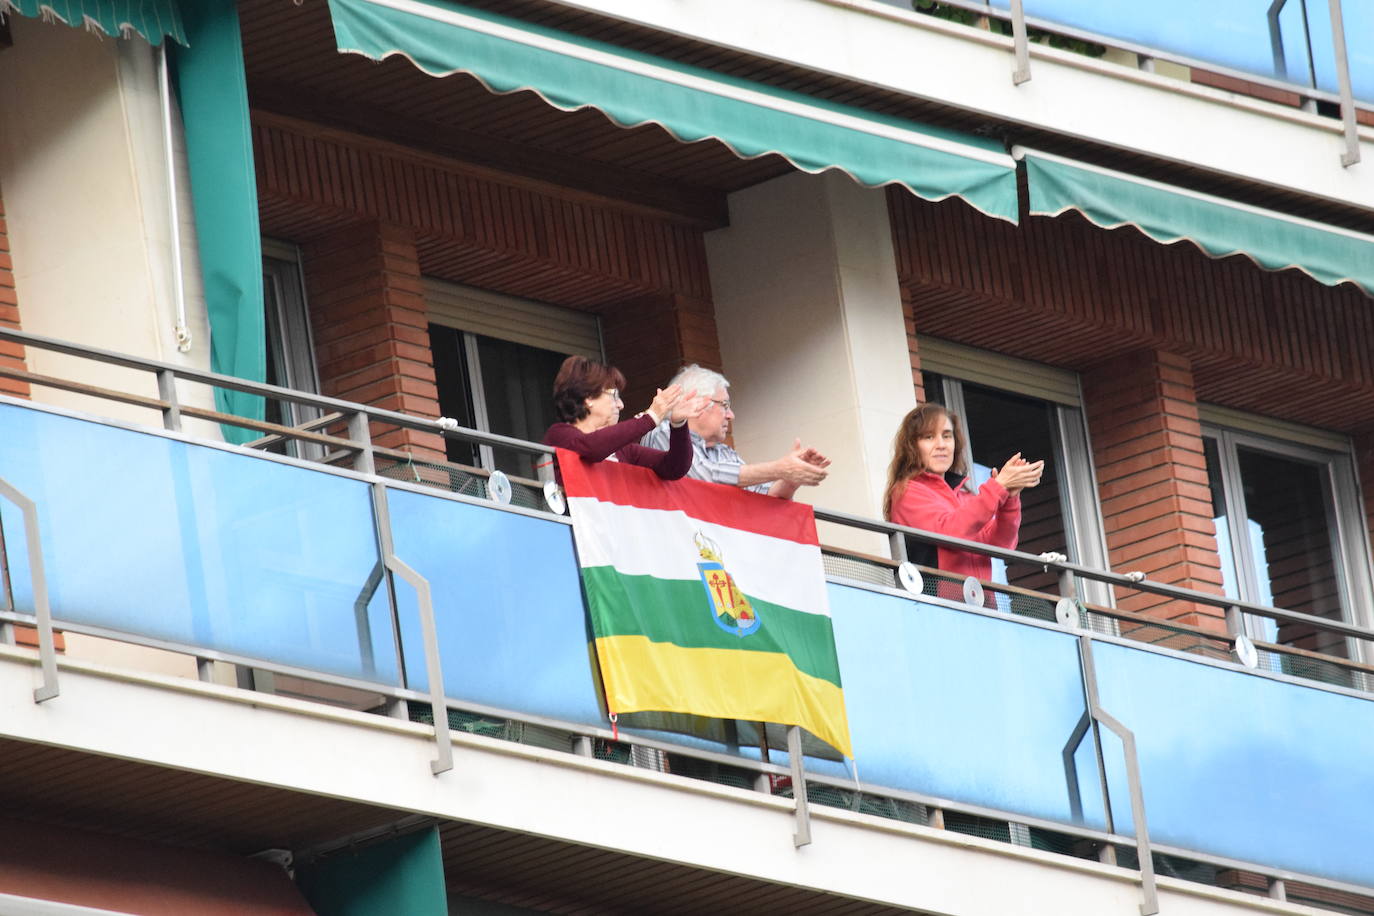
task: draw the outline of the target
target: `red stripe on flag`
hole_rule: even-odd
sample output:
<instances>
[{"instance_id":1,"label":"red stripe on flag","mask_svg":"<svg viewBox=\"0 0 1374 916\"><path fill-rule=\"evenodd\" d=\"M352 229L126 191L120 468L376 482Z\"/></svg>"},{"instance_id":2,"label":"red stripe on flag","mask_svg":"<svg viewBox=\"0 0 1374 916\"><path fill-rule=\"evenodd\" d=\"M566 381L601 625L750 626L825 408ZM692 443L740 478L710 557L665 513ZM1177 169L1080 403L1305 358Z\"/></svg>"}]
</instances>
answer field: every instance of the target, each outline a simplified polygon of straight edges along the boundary
<instances>
[{"instance_id":1,"label":"red stripe on flag","mask_svg":"<svg viewBox=\"0 0 1374 916\"><path fill-rule=\"evenodd\" d=\"M702 521L773 537L819 546L813 511L809 505L775 498L730 486L689 479L664 481L649 469L614 461L586 462L570 450L556 449L566 495L570 498L588 497L619 505L661 510L679 510Z\"/></svg>"}]
</instances>

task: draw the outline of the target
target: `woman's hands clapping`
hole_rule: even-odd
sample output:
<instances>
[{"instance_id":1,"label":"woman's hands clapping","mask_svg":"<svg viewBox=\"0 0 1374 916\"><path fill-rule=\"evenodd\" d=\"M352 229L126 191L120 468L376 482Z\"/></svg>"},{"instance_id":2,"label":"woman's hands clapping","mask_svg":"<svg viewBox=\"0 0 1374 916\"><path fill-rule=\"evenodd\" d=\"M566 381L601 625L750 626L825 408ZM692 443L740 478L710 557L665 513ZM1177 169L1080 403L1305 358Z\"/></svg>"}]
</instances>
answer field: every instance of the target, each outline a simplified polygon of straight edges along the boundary
<instances>
[{"instance_id":1,"label":"woman's hands clapping","mask_svg":"<svg viewBox=\"0 0 1374 916\"><path fill-rule=\"evenodd\" d=\"M1014 494L1025 488L1037 486L1040 482L1044 467L1044 461L1027 462L1018 451L996 473L995 478L1009 493Z\"/></svg>"},{"instance_id":2,"label":"woman's hands clapping","mask_svg":"<svg viewBox=\"0 0 1374 916\"><path fill-rule=\"evenodd\" d=\"M657 424L672 414L674 408L682 399L682 390L680 385L672 385L667 388L656 390L656 394L648 410Z\"/></svg>"}]
</instances>

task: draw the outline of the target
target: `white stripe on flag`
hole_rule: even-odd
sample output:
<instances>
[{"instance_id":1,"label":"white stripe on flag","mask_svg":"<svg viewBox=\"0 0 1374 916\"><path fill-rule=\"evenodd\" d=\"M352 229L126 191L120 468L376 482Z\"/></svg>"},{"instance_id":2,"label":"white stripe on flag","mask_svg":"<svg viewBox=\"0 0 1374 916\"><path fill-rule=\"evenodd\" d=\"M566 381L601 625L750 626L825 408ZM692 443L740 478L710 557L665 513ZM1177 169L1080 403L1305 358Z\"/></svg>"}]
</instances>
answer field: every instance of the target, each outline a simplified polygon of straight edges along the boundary
<instances>
[{"instance_id":1,"label":"white stripe on flag","mask_svg":"<svg viewBox=\"0 0 1374 916\"><path fill-rule=\"evenodd\" d=\"M612 566L623 574L652 576L656 578L700 581L697 563L702 562L694 537L698 531L717 544L725 568L745 595L802 612L828 614L828 600L818 547L698 520L679 510L660 510L618 505L584 496L568 499L581 567Z\"/></svg>"}]
</instances>

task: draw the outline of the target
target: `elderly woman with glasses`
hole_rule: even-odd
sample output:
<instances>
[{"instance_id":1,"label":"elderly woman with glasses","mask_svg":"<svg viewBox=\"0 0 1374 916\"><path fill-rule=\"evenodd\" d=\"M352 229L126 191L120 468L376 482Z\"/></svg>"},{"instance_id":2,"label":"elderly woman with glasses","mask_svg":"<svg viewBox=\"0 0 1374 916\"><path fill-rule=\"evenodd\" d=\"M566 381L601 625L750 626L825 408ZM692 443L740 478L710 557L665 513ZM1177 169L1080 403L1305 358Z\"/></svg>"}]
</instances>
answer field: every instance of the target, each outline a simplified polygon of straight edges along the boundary
<instances>
[{"instance_id":1,"label":"elderly woman with glasses","mask_svg":"<svg viewBox=\"0 0 1374 916\"><path fill-rule=\"evenodd\" d=\"M661 478L671 480L685 476L692 465L693 452L687 421L700 415L709 402L704 398L683 396L680 385L658 390L648 409L627 420L618 420L623 403L620 394L626 379L618 369L584 357L570 356L562 365L554 382L553 397L554 411L559 420L546 433L543 440L545 444L574 451L585 461L616 460L652 469ZM668 449L664 450L642 446L637 441L665 419L671 422L671 434Z\"/></svg>"}]
</instances>

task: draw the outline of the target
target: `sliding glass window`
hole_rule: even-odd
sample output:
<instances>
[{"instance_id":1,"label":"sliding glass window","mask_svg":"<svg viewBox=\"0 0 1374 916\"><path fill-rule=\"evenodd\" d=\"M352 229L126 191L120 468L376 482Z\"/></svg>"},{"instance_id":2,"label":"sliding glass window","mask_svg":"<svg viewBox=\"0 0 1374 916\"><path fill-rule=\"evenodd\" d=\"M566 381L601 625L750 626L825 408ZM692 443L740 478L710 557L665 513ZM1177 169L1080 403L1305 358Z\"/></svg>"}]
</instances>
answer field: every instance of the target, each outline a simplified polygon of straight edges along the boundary
<instances>
[{"instance_id":1,"label":"sliding glass window","mask_svg":"<svg viewBox=\"0 0 1374 916\"><path fill-rule=\"evenodd\" d=\"M1206 458L1225 593L1231 598L1333 620L1368 624L1370 617L1370 579L1368 554L1349 449L1334 448L1321 433L1322 445L1299 442L1209 424L1204 429ZM1255 639L1342 657L1354 657L1355 649L1348 640L1308 624L1280 623L1255 615L1246 620L1247 631Z\"/></svg>"}]
</instances>

